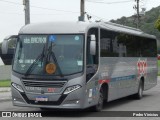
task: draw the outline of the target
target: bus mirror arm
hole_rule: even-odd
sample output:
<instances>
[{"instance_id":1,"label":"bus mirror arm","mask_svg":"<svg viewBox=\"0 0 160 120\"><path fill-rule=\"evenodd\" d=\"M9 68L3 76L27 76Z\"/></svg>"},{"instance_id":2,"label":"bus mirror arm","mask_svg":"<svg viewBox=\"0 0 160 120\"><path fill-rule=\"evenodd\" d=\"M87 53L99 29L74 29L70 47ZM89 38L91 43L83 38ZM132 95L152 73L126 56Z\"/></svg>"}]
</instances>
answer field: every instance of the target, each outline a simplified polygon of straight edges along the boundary
<instances>
[{"instance_id":1,"label":"bus mirror arm","mask_svg":"<svg viewBox=\"0 0 160 120\"><path fill-rule=\"evenodd\" d=\"M13 35L5 37L2 43L2 48L1 46L2 54L7 54L8 52L8 48L9 40L12 39L17 39L19 37L16 35Z\"/></svg>"},{"instance_id":2,"label":"bus mirror arm","mask_svg":"<svg viewBox=\"0 0 160 120\"><path fill-rule=\"evenodd\" d=\"M90 35L90 53L91 55L95 55L96 53L96 39L95 35Z\"/></svg>"}]
</instances>

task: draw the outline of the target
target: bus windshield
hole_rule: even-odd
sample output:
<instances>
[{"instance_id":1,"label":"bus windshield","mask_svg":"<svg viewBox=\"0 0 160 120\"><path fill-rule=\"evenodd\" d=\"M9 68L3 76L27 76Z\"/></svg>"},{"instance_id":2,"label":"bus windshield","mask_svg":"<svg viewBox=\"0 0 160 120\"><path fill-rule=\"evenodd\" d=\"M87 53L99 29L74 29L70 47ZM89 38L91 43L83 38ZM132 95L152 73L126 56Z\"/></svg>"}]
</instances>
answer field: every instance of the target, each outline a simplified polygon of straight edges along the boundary
<instances>
[{"instance_id":1,"label":"bus windshield","mask_svg":"<svg viewBox=\"0 0 160 120\"><path fill-rule=\"evenodd\" d=\"M77 73L82 72L83 68L83 64L84 48L84 36L82 35L77 34L73 35L19 35L19 39L17 43L17 47L15 52L15 56L13 64L13 69L14 71L22 74L41 75L68 75ZM47 73L46 66L49 64L53 64L55 70L52 72Z\"/></svg>"}]
</instances>

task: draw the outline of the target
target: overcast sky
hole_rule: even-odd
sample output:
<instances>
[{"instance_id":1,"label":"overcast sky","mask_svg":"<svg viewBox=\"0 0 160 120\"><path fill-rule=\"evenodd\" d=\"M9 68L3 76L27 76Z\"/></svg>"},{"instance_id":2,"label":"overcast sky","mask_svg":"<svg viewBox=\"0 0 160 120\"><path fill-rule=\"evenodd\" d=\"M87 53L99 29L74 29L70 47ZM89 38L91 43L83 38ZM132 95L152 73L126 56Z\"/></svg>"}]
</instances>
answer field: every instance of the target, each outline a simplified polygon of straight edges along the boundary
<instances>
[{"instance_id":1,"label":"overcast sky","mask_svg":"<svg viewBox=\"0 0 160 120\"><path fill-rule=\"evenodd\" d=\"M30 4L31 8L30 7L31 17L31 23L43 22L50 21L77 21L78 19L80 8L80 0L30 0ZM104 19L104 21L108 21L112 19L116 19L121 17L124 16L130 16L134 14L136 10L133 10L133 6L136 5L135 0L86 0L85 11L91 15L93 16L93 21L97 20ZM13 34L18 34L19 29L24 25L24 6L22 5L22 1L24 0L0 0L0 42L2 41L5 36ZM145 7L147 11L154 7L156 7L160 5L160 0L139 0L142 1L140 4L141 7ZM116 2L120 2L121 3L116 3ZM49 9L44 9L47 8Z\"/></svg>"}]
</instances>

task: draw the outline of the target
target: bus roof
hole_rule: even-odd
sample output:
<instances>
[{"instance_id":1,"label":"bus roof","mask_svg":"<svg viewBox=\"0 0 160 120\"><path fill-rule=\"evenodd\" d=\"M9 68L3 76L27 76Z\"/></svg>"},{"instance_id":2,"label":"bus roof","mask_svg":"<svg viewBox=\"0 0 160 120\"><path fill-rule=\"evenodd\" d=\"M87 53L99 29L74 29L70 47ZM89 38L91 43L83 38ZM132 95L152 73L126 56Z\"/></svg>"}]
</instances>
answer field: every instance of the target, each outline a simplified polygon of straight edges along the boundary
<instances>
[{"instance_id":1,"label":"bus roof","mask_svg":"<svg viewBox=\"0 0 160 120\"><path fill-rule=\"evenodd\" d=\"M19 34L54 34L71 34L84 33L90 28L94 27L98 27L109 30L119 32L131 34L139 36L142 36L152 38L157 38L153 35L150 35L146 33L145 33L139 29L134 28L121 25L109 22L48 22L44 23L40 23L30 24L23 27L21 29L19 32Z\"/></svg>"},{"instance_id":2,"label":"bus roof","mask_svg":"<svg viewBox=\"0 0 160 120\"><path fill-rule=\"evenodd\" d=\"M22 33L27 34L54 34L52 33L57 34L63 34L74 33L72 34L77 33L85 33L85 31L86 27L90 24L89 23L83 22L48 22L44 23L40 23L30 24L23 27L22 28L19 33L22 34L20 33L24 34Z\"/></svg>"}]
</instances>

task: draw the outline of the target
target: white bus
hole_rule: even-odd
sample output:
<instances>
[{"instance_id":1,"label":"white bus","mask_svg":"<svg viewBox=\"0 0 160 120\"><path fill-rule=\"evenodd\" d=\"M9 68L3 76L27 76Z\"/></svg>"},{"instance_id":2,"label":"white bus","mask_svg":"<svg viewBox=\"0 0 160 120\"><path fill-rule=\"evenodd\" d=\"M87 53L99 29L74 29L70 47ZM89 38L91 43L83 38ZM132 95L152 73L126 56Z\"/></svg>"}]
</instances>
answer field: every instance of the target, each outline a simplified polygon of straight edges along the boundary
<instances>
[{"instance_id":1,"label":"white bus","mask_svg":"<svg viewBox=\"0 0 160 120\"><path fill-rule=\"evenodd\" d=\"M103 107L103 103L131 95L134 95L136 98L141 99L144 90L147 90L153 87L157 84L157 48L156 37L145 33L138 29L128 27L108 22L104 23L100 22L95 23L75 22L49 22L51 23L30 24L22 27L17 36L12 36L4 40L2 46L2 53L7 55L8 40L16 39L16 49L12 65L11 86L13 105L24 107L37 107L43 109L51 108L66 109L84 109L90 107L94 108L95 111L100 111Z\"/></svg>"}]
</instances>

